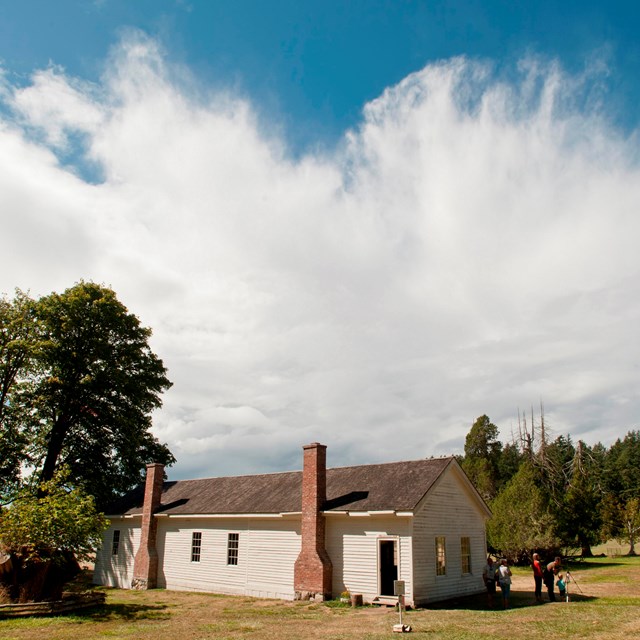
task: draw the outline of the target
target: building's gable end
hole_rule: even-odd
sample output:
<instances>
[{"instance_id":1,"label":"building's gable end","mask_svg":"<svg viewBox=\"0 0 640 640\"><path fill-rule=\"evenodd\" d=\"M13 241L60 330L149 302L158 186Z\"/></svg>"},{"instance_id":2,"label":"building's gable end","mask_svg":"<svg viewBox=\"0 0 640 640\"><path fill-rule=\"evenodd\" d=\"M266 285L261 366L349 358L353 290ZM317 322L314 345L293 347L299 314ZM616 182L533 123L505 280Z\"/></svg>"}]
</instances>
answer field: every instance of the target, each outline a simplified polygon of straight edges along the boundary
<instances>
[{"instance_id":1,"label":"building's gable end","mask_svg":"<svg viewBox=\"0 0 640 640\"><path fill-rule=\"evenodd\" d=\"M436 492L443 481L452 476L456 479L461 491L466 495L470 503L474 505L478 512L483 518L487 519L491 517L491 511L460 466L454 458L451 458L448 465L444 469L415 506L414 513L417 514L423 510L428 502L430 496Z\"/></svg>"},{"instance_id":2,"label":"building's gable end","mask_svg":"<svg viewBox=\"0 0 640 640\"><path fill-rule=\"evenodd\" d=\"M468 480L456 463L452 462L423 499L415 513L413 527L415 594L416 604L422 604L478 592L483 589L482 574L486 550L485 522L488 515L488 509L475 491L471 491ZM468 552L465 571L463 556L463 546Z\"/></svg>"}]
</instances>

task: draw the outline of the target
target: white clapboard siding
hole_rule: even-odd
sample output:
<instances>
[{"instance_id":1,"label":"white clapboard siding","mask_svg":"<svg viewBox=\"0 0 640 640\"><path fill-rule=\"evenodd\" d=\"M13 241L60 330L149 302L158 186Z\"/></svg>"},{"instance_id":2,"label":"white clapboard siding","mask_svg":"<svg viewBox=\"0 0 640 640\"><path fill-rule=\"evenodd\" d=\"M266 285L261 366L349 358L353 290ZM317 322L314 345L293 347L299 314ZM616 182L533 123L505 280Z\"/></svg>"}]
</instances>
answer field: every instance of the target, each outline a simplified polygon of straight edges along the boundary
<instances>
[{"instance_id":1,"label":"white clapboard siding","mask_svg":"<svg viewBox=\"0 0 640 640\"><path fill-rule=\"evenodd\" d=\"M219 518L200 518L196 519L163 519L159 521L158 532L159 576L157 586L178 590L194 590L220 593L293 599L293 566L300 549L299 522L242 518L233 519ZM239 533L238 565L227 565L227 546L229 533ZM201 532L202 538L200 562L191 562L192 532Z\"/></svg>"},{"instance_id":2,"label":"white clapboard siding","mask_svg":"<svg viewBox=\"0 0 640 640\"><path fill-rule=\"evenodd\" d=\"M93 579L94 583L109 586L121 588L130 588L133 575L134 558L140 543L140 519L121 521L113 519L103 537L103 545L96 554L96 558ZM113 530L120 530L120 542L117 555L112 554Z\"/></svg>"},{"instance_id":3,"label":"white clapboard siding","mask_svg":"<svg viewBox=\"0 0 640 640\"><path fill-rule=\"evenodd\" d=\"M333 565L333 580L332 589L334 597L345 591L362 594L364 602L370 602L379 595L379 563L378 556L380 539L394 539L398 541L399 559L399 570L398 579L405 580L408 589L412 580L412 568L410 530L410 518L393 516L363 516L329 515L326 522L326 548ZM407 594L407 603L412 598L409 588Z\"/></svg>"},{"instance_id":4,"label":"white clapboard siding","mask_svg":"<svg viewBox=\"0 0 640 640\"><path fill-rule=\"evenodd\" d=\"M300 519L287 521L253 520L249 532L247 555L249 559L248 579L246 593L253 596L293 599L294 595L294 564L301 550Z\"/></svg>"},{"instance_id":5,"label":"white clapboard siding","mask_svg":"<svg viewBox=\"0 0 640 640\"><path fill-rule=\"evenodd\" d=\"M463 595L477 593L483 590L482 572L486 554L485 521L486 513L461 472L452 465L432 489L417 510L413 522L414 599L416 606ZM436 576L436 556L435 539L438 535L446 538L446 575ZM469 537L471 546L471 574L462 574L461 537Z\"/></svg>"}]
</instances>

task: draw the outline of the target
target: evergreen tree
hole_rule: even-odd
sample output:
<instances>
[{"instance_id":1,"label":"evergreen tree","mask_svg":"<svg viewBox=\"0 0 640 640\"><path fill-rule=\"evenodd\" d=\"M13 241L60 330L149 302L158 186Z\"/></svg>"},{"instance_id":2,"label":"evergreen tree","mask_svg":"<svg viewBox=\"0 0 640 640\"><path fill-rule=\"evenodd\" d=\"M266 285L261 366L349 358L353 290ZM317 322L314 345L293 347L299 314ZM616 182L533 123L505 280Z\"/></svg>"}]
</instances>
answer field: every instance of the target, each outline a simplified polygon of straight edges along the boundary
<instances>
[{"instance_id":1,"label":"evergreen tree","mask_svg":"<svg viewBox=\"0 0 640 640\"><path fill-rule=\"evenodd\" d=\"M629 431L623 440L618 439L610 448L606 455L602 480L605 492L602 510L602 535L608 538L615 538L630 545L629 555L636 555L635 544L638 539L638 506L640 499L640 466L638 462L640 458L640 431Z\"/></svg>"},{"instance_id":2,"label":"evergreen tree","mask_svg":"<svg viewBox=\"0 0 640 640\"><path fill-rule=\"evenodd\" d=\"M564 499L557 509L557 531L566 546L577 546L581 548L581 556L586 557L592 557L591 546L600 540L602 521L601 509L602 493L599 486L602 470L598 459L587 445L580 440L575 449L575 454L571 463L568 481L564 494Z\"/></svg>"},{"instance_id":3,"label":"evergreen tree","mask_svg":"<svg viewBox=\"0 0 640 640\"><path fill-rule=\"evenodd\" d=\"M494 498L497 493L500 484L499 467L502 450L502 445L498 438L498 428L484 415L476 419L465 439L465 455L462 465L465 472L484 499L488 501Z\"/></svg>"},{"instance_id":4,"label":"evergreen tree","mask_svg":"<svg viewBox=\"0 0 640 640\"><path fill-rule=\"evenodd\" d=\"M514 476L507 484L502 492L491 502L492 516L487 524L487 536L489 544L513 562L530 557L533 550L556 550L561 543L555 535L554 524L554 516L549 507L548 497L540 486L540 475L530 462L524 461Z\"/></svg>"}]
</instances>

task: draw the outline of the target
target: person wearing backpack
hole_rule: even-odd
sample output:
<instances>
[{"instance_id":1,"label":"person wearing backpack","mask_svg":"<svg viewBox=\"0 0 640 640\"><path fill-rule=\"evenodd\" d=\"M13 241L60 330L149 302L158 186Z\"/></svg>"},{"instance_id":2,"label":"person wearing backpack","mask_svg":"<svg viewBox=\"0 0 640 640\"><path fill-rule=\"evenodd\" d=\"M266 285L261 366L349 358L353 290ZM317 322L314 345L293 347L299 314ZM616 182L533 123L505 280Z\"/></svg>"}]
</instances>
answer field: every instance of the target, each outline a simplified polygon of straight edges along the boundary
<instances>
[{"instance_id":1,"label":"person wearing backpack","mask_svg":"<svg viewBox=\"0 0 640 640\"><path fill-rule=\"evenodd\" d=\"M483 573L483 579L487 592L488 608L494 608L494 598L496 591L496 579L497 567L494 563L492 557L488 555L486 564Z\"/></svg>"},{"instance_id":2,"label":"person wearing backpack","mask_svg":"<svg viewBox=\"0 0 640 640\"><path fill-rule=\"evenodd\" d=\"M502 558L497 574L500 587L502 592L503 608L505 609L509 608L509 602L510 590L512 579L511 581L512 572L508 566L506 558Z\"/></svg>"}]
</instances>

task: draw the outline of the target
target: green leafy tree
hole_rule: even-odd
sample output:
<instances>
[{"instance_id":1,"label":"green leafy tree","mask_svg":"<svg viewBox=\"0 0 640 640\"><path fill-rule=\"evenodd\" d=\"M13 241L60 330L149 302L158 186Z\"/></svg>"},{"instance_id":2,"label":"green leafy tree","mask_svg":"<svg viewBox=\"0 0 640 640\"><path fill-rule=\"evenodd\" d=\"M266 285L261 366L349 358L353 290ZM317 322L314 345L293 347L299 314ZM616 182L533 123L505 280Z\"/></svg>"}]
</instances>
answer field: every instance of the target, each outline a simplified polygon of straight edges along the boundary
<instances>
[{"instance_id":1,"label":"green leafy tree","mask_svg":"<svg viewBox=\"0 0 640 640\"><path fill-rule=\"evenodd\" d=\"M20 397L28 388L29 381L36 368L35 358L40 337L39 324L35 319L35 303L25 294L18 290L14 299L0 298L0 502L10 500L19 483L21 465L28 461L26 450L29 435L23 429L28 408L20 401Z\"/></svg>"},{"instance_id":2,"label":"green leafy tree","mask_svg":"<svg viewBox=\"0 0 640 640\"><path fill-rule=\"evenodd\" d=\"M530 557L532 550L544 550L558 549L560 540L555 536L554 525L554 517L550 509L547 496L540 486L540 474L528 461L522 463L518 471L507 484L504 489L491 503L492 515L487 524L487 537L489 545L504 555L512 562L516 562L526 557Z\"/></svg>"},{"instance_id":3,"label":"green leafy tree","mask_svg":"<svg viewBox=\"0 0 640 640\"><path fill-rule=\"evenodd\" d=\"M635 497L624 500L617 499L617 498L608 494L603 501L602 517L603 521L602 532L604 539L610 539L614 538L621 544L625 543L630 545L628 556L637 556L635 546L640 536L640 499Z\"/></svg>"},{"instance_id":4,"label":"green leafy tree","mask_svg":"<svg viewBox=\"0 0 640 640\"><path fill-rule=\"evenodd\" d=\"M66 577L71 577L68 571L69 559L74 557L78 560L89 560L101 543L103 533L107 526L106 518L96 510L94 499L79 488L65 485L68 470L60 470L53 479L42 484L38 496L24 487L9 508L5 508L0 514L0 548L11 557L12 572L7 581L15 599L22 601L40 599L58 595Z\"/></svg>"},{"instance_id":5,"label":"green leafy tree","mask_svg":"<svg viewBox=\"0 0 640 640\"><path fill-rule=\"evenodd\" d=\"M168 448L150 433L152 412L161 406L161 395L170 385L163 363L149 348L150 329L143 327L136 316L130 313L111 289L96 284L82 282L60 294L54 293L31 303L29 319L35 329L30 335L29 347L33 356L34 368L19 368L6 404L21 412L19 423L13 420L14 442L18 443L18 453L34 470L31 478L37 484L51 480L58 468L67 467L74 482L82 485L101 508L112 499L142 481L146 463L154 461L168 465L176 461Z\"/></svg>"},{"instance_id":6,"label":"green leafy tree","mask_svg":"<svg viewBox=\"0 0 640 640\"><path fill-rule=\"evenodd\" d=\"M630 545L630 549L628 555L633 556L637 555L635 548L635 544L640 536L640 499L634 497L627 500L622 510L622 518L623 524L621 540L626 542Z\"/></svg>"},{"instance_id":7,"label":"green leafy tree","mask_svg":"<svg viewBox=\"0 0 640 640\"><path fill-rule=\"evenodd\" d=\"M40 486L42 497L38 497L23 489L9 508L5 508L0 515L0 539L4 548L10 552L23 558L25 562L51 560L60 552L71 552L80 561L92 559L93 554L101 543L103 533L107 525L106 520L103 515L97 512L94 499L79 488L67 486L64 479L68 473L63 470L52 480L44 483Z\"/></svg>"}]
</instances>

